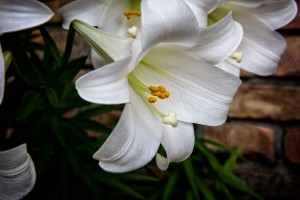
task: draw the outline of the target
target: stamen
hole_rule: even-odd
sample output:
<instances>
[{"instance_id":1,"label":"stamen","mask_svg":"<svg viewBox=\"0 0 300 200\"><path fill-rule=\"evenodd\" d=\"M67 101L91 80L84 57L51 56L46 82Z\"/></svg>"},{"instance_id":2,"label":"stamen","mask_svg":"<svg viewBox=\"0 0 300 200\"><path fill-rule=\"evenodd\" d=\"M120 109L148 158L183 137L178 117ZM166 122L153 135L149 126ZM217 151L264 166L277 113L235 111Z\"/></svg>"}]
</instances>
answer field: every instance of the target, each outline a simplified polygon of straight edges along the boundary
<instances>
[{"instance_id":1,"label":"stamen","mask_svg":"<svg viewBox=\"0 0 300 200\"><path fill-rule=\"evenodd\" d=\"M169 97L170 96L170 92L166 90L167 89L163 86L157 86L159 87L153 86L149 86L148 89L150 90L151 94L152 95L157 97L161 99L165 99Z\"/></svg>"},{"instance_id":2,"label":"stamen","mask_svg":"<svg viewBox=\"0 0 300 200\"><path fill-rule=\"evenodd\" d=\"M236 62L240 63L242 60L243 56L243 52L239 52L237 51L235 52L231 55L228 57L237 61Z\"/></svg>"},{"instance_id":3,"label":"stamen","mask_svg":"<svg viewBox=\"0 0 300 200\"><path fill-rule=\"evenodd\" d=\"M123 11L125 12L123 13L126 17L129 21L130 20L132 15L135 16L140 17L141 16L141 12L137 10L125 10L127 11Z\"/></svg>"},{"instance_id":4,"label":"stamen","mask_svg":"<svg viewBox=\"0 0 300 200\"><path fill-rule=\"evenodd\" d=\"M149 97L148 100L149 103L155 103L157 100L157 98L153 97Z\"/></svg>"}]
</instances>

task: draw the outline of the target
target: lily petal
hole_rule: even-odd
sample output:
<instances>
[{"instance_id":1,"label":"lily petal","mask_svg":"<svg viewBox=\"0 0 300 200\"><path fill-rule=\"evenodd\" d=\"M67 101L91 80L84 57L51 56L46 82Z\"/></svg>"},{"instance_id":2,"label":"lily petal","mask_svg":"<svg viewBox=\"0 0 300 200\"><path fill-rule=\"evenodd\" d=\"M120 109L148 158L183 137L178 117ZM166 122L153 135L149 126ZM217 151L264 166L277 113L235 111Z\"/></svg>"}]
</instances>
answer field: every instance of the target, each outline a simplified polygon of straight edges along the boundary
<instances>
[{"instance_id":1,"label":"lily petal","mask_svg":"<svg viewBox=\"0 0 300 200\"><path fill-rule=\"evenodd\" d=\"M232 54L238 47L243 37L243 29L239 23L234 22L232 16L231 11L228 15L218 22L206 28L200 28L200 35L199 39L196 44L196 45L189 49L190 53L207 61L214 64L217 64L224 60Z\"/></svg>"},{"instance_id":2,"label":"lily petal","mask_svg":"<svg viewBox=\"0 0 300 200\"><path fill-rule=\"evenodd\" d=\"M293 0L281 0L279 1L266 1L266 3L259 7L251 10L252 13L258 16L268 24L274 28L272 29L277 29L282 27L284 26L294 19L297 14L297 10L298 11L296 2Z\"/></svg>"},{"instance_id":3,"label":"lily petal","mask_svg":"<svg viewBox=\"0 0 300 200\"><path fill-rule=\"evenodd\" d=\"M135 69L134 72L146 85L164 85L170 93L170 98L163 100L159 100L154 104L165 114L173 110L177 115L178 120L191 123L197 123L207 125L218 125L223 123L226 119L230 103L238 88L241 83L239 78L216 67L175 49L160 46L152 50Z\"/></svg>"},{"instance_id":4,"label":"lily petal","mask_svg":"<svg viewBox=\"0 0 300 200\"><path fill-rule=\"evenodd\" d=\"M192 11L188 6L188 5L181 0L143 0L141 4L142 18L142 45L143 49L149 49L159 43L171 43L188 47L194 45L197 39L198 35L198 26L197 21ZM181 14L174 14L179 13Z\"/></svg>"},{"instance_id":5,"label":"lily petal","mask_svg":"<svg viewBox=\"0 0 300 200\"><path fill-rule=\"evenodd\" d=\"M48 21L54 14L46 5L40 2L33 0L1 0L0 5L0 16L1 22L0 29L0 33L11 32L33 27L40 25Z\"/></svg>"},{"instance_id":6,"label":"lily petal","mask_svg":"<svg viewBox=\"0 0 300 200\"><path fill-rule=\"evenodd\" d=\"M82 98L86 100L94 103L105 104L120 104L130 102L130 98L129 87L127 79L127 66L129 65L131 57L128 57L121 60L112 63L92 71L80 77L76 82L76 88L79 94Z\"/></svg>"},{"instance_id":7,"label":"lily petal","mask_svg":"<svg viewBox=\"0 0 300 200\"><path fill-rule=\"evenodd\" d=\"M26 144L24 144L9 150L0 152L0 167L1 165L0 174L0 199L11 200L20 199L29 193L32 189L35 183L36 179L36 174L34 165L30 156L27 152Z\"/></svg>"},{"instance_id":8,"label":"lily petal","mask_svg":"<svg viewBox=\"0 0 300 200\"><path fill-rule=\"evenodd\" d=\"M249 8L256 8L260 6L266 2L267 1L269 0L221 0L221 3L226 3L230 4L244 7Z\"/></svg>"},{"instance_id":9,"label":"lily petal","mask_svg":"<svg viewBox=\"0 0 300 200\"><path fill-rule=\"evenodd\" d=\"M159 119L154 113L133 90L131 90L132 100L132 104L126 104L121 117L117 125L106 141L101 147L93 156L93 158L99 160L100 167L107 171L117 173L132 171L145 165L153 159L159 147L162 135L161 121Z\"/></svg>"},{"instance_id":10,"label":"lily petal","mask_svg":"<svg viewBox=\"0 0 300 200\"><path fill-rule=\"evenodd\" d=\"M156 163L159 169L165 171L168 167L170 162L180 162L184 160L190 156L193 150L195 139L193 124L179 121L178 125L177 127L167 126L163 126L163 135L161 143L165 150L167 155L167 158L163 159L161 155L157 154L156 157Z\"/></svg>"},{"instance_id":11,"label":"lily petal","mask_svg":"<svg viewBox=\"0 0 300 200\"><path fill-rule=\"evenodd\" d=\"M207 13L208 13L212 10L219 4L219 0L200 0L202 1L196 0L184 0L186 3L191 9L195 15L196 18L200 27L206 27L207 25Z\"/></svg>"},{"instance_id":12,"label":"lily petal","mask_svg":"<svg viewBox=\"0 0 300 200\"><path fill-rule=\"evenodd\" d=\"M106 5L96 0L77 0L72 2L71 2L63 6L59 9L59 12L62 16L64 20L63 21L63 28L68 29L72 21L76 19L79 20L83 21L93 26L98 26L103 11Z\"/></svg>"},{"instance_id":13,"label":"lily petal","mask_svg":"<svg viewBox=\"0 0 300 200\"><path fill-rule=\"evenodd\" d=\"M250 72L263 76L272 74L276 69L279 61L286 48L286 42L284 38L258 17L245 10L234 10L234 19L242 24L244 29L244 38L238 50L239 51L243 52L243 58L240 64L241 67Z\"/></svg>"},{"instance_id":14,"label":"lily petal","mask_svg":"<svg viewBox=\"0 0 300 200\"><path fill-rule=\"evenodd\" d=\"M103 57L106 53L108 56L108 58L104 57L104 60L108 59L112 59L111 62L116 61L122 59L131 55L131 50L133 39L131 39L123 37L115 36L104 32L84 22L78 20L74 20L72 23L75 30L79 32L83 37L88 44L97 52L99 56Z\"/></svg>"},{"instance_id":15,"label":"lily petal","mask_svg":"<svg viewBox=\"0 0 300 200\"><path fill-rule=\"evenodd\" d=\"M2 52L1 45L0 43L0 104L2 103L4 92L5 76L5 66Z\"/></svg>"}]
</instances>

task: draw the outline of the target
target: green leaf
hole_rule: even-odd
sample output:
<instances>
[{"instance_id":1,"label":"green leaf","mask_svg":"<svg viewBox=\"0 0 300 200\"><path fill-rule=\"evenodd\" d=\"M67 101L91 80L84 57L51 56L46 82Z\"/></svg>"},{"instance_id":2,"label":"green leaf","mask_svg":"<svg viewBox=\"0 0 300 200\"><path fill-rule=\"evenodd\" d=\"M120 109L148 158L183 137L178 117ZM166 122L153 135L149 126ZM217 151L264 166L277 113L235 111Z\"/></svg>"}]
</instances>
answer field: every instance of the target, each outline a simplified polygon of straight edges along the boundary
<instances>
[{"instance_id":1,"label":"green leaf","mask_svg":"<svg viewBox=\"0 0 300 200\"><path fill-rule=\"evenodd\" d=\"M152 177L148 175L143 175L131 173L126 173L124 174L119 174L118 177L119 178L123 180L132 181L137 181L142 182L146 181L153 182L158 182L159 180L158 178Z\"/></svg>"},{"instance_id":2,"label":"green leaf","mask_svg":"<svg viewBox=\"0 0 300 200\"><path fill-rule=\"evenodd\" d=\"M207 200L215 200L214 194L213 193L206 183L203 181L202 177L197 177L195 178L197 186L205 198Z\"/></svg>"},{"instance_id":3,"label":"green leaf","mask_svg":"<svg viewBox=\"0 0 300 200\"><path fill-rule=\"evenodd\" d=\"M241 146L240 148L239 148L232 152L230 156L226 161L225 165L223 166L223 170L226 171L231 171L233 167L236 163L237 160L241 154L242 148Z\"/></svg>"},{"instance_id":4,"label":"green leaf","mask_svg":"<svg viewBox=\"0 0 300 200\"><path fill-rule=\"evenodd\" d=\"M45 105L46 101L45 97L40 93L38 92L28 91L30 92L26 93L21 102L18 111L18 119L22 119L26 117L36 110L40 109L41 108Z\"/></svg>"},{"instance_id":5,"label":"green leaf","mask_svg":"<svg viewBox=\"0 0 300 200\"><path fill-rule=\"evenodd\" d=\"M165 187L163 194L163 196L162 200L166 200L170 199L176 183L178 182L180 173L179 168L178 168L173 171L168 179L168 181Z\"/></svg>"},{"instance_id":6,"label":"green leaf","mask_svg":"<svg viewBox=\"0 0 300 200\"><path fill-rule=\"evenodd\" d=\"M42 26L40 26L40 31L43 38L45 42L46 47L49 49L50 54L54 61L56 66L60 66L59 65L61 61L61 54L56 45L54 41L51 37L46 29Z\"/></svg>"},{"instance_id":7,"label":"green leaf","mask_svg":"<svg viewBox=\"0 0 300 200\"><path fill-rule=\"evenodd\" d=\"M112 178L110 174L102 173L100 174L95 174L93 177L98 181L106 185L113 187L118 190L122 191L126 194L133 197L140 199L145 199L142 195L137 192L131 187L125 183L122 182L114 178Z\"/></svg>"},{"instance_id":8,"label":"green leaf","mask_svg":"<svg viewBox=\"0 0 300 200\"><path fill-rule=\"evenodd\" d=\"M66 45L62 60L62 66L64 66L68 61L71 55L72 50L75 36L75 30L71 24L70 24L67 37Z\"/></svg>"},{"instance_id":9,"label":"green leaf","mask_svg":"<svg viewBox=\"0 0 300 200\"><path fill-rule=\"evenodd\" d=\"M50 129L59 142L62 146L65 146L65 137L64 132L62 128L62 122L63 124L62 120L63 120L62 118L55 115L54 115L49 118L48 122Z\"/></svg>"},{"instance_id":10,"label":"green leaf","mask_svg":"<svg viewBox=\"0 0 300 200\"><path fill-rule=\"evenodd\" d=\"M125 106L123 105L103 105L95 104L91 104L88 106L82 107L79 111L77 116L81 118L87 118L104 113L111 112L109 111L116 110L120 110Z\"/></svg>"},{"instance_id":11,"label":"green leaf","mask_svg":"<svg viewBox=\"0 0 300 200\"><path fill-rule=\"evenodd\" d=\"M189 184L190 184L194 195L196 198L198 200L200 199L199 196L197 188L196 180L196 176L197 177L195 172L194 169L191 159L192 158L187 158L189 159L186 159L183 163L184 170L187 176Z\"/></svg>"}]
</instances>

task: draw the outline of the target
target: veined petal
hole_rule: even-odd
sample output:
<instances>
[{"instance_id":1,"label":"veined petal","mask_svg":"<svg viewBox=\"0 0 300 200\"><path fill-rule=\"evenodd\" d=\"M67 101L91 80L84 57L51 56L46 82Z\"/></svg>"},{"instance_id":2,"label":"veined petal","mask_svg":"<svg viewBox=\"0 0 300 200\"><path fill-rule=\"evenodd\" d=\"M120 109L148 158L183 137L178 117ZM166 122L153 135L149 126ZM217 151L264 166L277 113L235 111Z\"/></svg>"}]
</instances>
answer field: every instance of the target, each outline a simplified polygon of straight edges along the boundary
<instances>
[{"instance_id":1,"label":"veined petal","mask_svg":"<svg viewBox=\"0 0 300 200\"><path fill-rule=\"evenodd\" d=\"M93 156L93 158L99 160L100 167L107 171L117 173L132 171L145 165L152 160L159 147L162 135L162 128L160 119L155 114L135 92L131 89L132 100L130 104L126 104L121 117L117 125L114 130L106 141L101 147Z\"/></svg>"},{"instance_id":2,"label":"veined petal","mask_svg":"<svg viewBox=\"0 0 300 200\"><path fill-rule=\"evenodd\" d=\"M130 102L130 98L129 87L127 79L127 67L130 62L130 57L128 57L97 69L86 74L80 77L76 82L76 88L80 96L84 99L91 102L102 104L120 104Z\"/></svg>"},{"instance_id":3,"label":"veined petal","mask_svg":"<svg viewBox=\"0 0 300 200\"><path fill-rule=\"evenodd\" d=\"M200 0L202 1L196 0L184 0L189 7L190 7L194 14L198 22L198 25L201 27L206 27L207 25L207 14L217 6L219 2L219 0Z\"/></svg>"},{"instance_id":4,"label":"veined petal","mask_svg":"<svg viewBox=\"0 0 300 200\"><path fill-rule=\"evenodd\" d=\"M63 23L63 28L68 29L71 22L76 19L79 20L83 21L93 26L98 26L99 24L102 13L106 5L102 3L97 0L76 0L65 5L59 9L59 12L62 16L64 20Z\"/></svg>"},{"instance_id":5,"label":"veined petal","mask_svg":"<svg viewBox=\"0 0 300 200\"><path fill-rule=\"evenodd\" d=\"M218 64L219 63L228 57L236 50L240 43L243 37L243 29L239 23L234 22L232 16L231 11L227 16L218 22L206 28L200 28L200 34L199 39L196 44L196 45L189 49L190 53L207 61L214 64Z\"/></svg>"},{"instance_id":6,"label":"veined petal","mask_svg":"<svg viewBox=\"0 0 300 200\"><path fill-rule=\"evenodd\" d=\"M178 125L177 127L167 126L163 126L163 135L161 143L165 150L167 155L167 158L163 159L160 155L156 155L156 161L157 165L160 170L166 170L168 167L170 162L180 162L184 160L190 156L193 150L195 140L193 124L179 121Z\"/></svg>"},{"instance_id":7,"label":"veined petal","mask_svg":"<svg viewBox=\"0 0 300 200\"><path fill-rule=\"evenodd\" d=\"M3 98L4 92L5 76L5 66L2 52L1 45L0 43L0 105L1 105Z\"/></svg>"},{"instance_id":8,"label":"veined petal","mask_svg":"<svg viewBox=\"0 0 300 200\"><path fill-rule=\"evenodd\" d=\"M253 73L260 75L269 75L273 73L276 69L278 63L280 59L286 48L286 44L285 40L281 35L276 32L267 24L259 18L246 10L239 9L233 11L234 15L234 19L243 25L244 31L244 37L242 42L238 50L243 53L243 58L240 64L236 63L238 67L239 65L244 69Z\"/></svg>"},{"instance_id":9,"label":"veined petal","mask_svg":"<svg viewBox=\"0 0 300 200\"><path fill-rule=\"evenodd\" d=\"M197 59L174 48L173 49L160 46L152 50L134 70L135 74L147 85L164 85L170 93L170 98L163 100L158 100L154 105L158 107L159 110L166 114L170 111L174 111L177 115L178 120L191 123L197 123L207 125L218 125L224 123L227 117L229 106L241 82L239 78L220 69L212 65Z\"/></svg>"},{"instance_id":10,"label":"veined petal","mask_svg":"<svg viewBox=\"0 0 300 200\"><path fill-rule=\"evenodd\" d=\"M197 21L192 11L188 6L188 5L181 0L143 0L141 4L142 18L142 45L143 49L149 49L159 43L171 43L179 45L187 46L193 46L197 39L198 35L198 26Z\"/></svg>"},{"instance_id":11,"label":"veined petal","mask_svg":"<svg viewBox=\"0 0 300 200\"><path fill-rule=\"evenodd\" d=\"M86 41L86 42L90 44L91 46L98 54L101 57L105 60L108 59L112 59L111 62L116 61L122 59L131 55L131 50L133 39L111 35L93 27L86 23L78 20L76 20L72 22L72 23L76 31L78 31Z\"/></svg>"},{"instance_id":12,"label":"veined petal","mask_svg":"<svg viewBox=\"0 0 300 200\"><path fill-rule=\"evenodd\" d=\"M20 199L29 193L32 189L35 183L36 179L35 167L29 154L27 153L26 144L24 144L9 150L0 152L0 167L1 165L0 174L0 199L11 200Z\"/></svg>"},{"instance_id":13,"label":"veined petal","mask_svg":"<svg viewBox=\"0 0 300 200\"><path fill-rule=\"evenodd\" d=\"M264 20L268 24L274 28L272 29L277 29L282 27L284 26L294 19L297 14L297 10L298 11L296 2L293 0L282 0L278 1L266 1L266 3L257 8L249 10L253 13L253 14L258 15L260 19Z\"/></svg>"},{"instance_id":14,"label":"veined petal","mask_svg":"<svg viewBox=\"0 0 300 200\"><path fill-rule=\"evenodd\" d=\"M1 21L0 28L0 33L11 32L33 27L40 25L48 21L52 17L54 13L44 4L40 2L33 0L0 0L0 17Z\"/></svg>"},{"instance_id":15,"label":"veined petal","mask_svg":"<svg viewBox=\"0 0 300 200\"><path fill-rule=\"evenodd\" d=\"M221 0L222 3L226 3L230 4L244 7L249 8L256 8L260 6L266 2L267 1L269 0Z\"/></svg>"},{"instance_id":16,"label":"veined petal","mask_svg":"<svg viewBox=\"0 0 300 200\"><path fill-rule=\"evenodd\" d=\"M238 77L240 77L240 67L238 66L237 65L236 61L231 59L227 59L223 61L216 65L219 68L234 75Z\"/></svg>"}]
</instances>

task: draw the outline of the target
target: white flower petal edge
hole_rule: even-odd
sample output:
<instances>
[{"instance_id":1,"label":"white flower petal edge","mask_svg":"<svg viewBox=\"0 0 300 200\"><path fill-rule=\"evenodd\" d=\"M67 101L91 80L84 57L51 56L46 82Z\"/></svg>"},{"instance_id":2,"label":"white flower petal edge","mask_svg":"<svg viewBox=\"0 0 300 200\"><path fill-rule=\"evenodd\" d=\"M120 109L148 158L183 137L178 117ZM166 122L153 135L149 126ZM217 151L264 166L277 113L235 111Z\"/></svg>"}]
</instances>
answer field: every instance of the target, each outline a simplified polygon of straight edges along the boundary
<instances>
[{"instance_id":1,"label":"white flower petal edge","mask_svg":"<svg viewBox=\"0 0 300 200\"><path fill-rule=\"evenodd\" d=\"M202 1L196 0L184 0L189 7L190 7L194 14L198 22L199 27L203 27L207 26L207 13L208 13L212 10L219 4L219 0L200 0Z\"/></svg>"},{"instance_id":2,"label":"white flower petal edge","mask_svg":"<svg viewBox=\"0 0 300 200\"><path fill-rule=\"evenodd\" d=\"M242 24L244 29L244 37L238 51L243 52L243 58L241 63L235 63L239 66L248 71L259 75L266 76L272 74L276 69L279 61L286 48L286 42L284 38L263 21L255 15L245 10L238 9L233 11L234 13L234 19Z\"/></svg>"},{"instance_id":3,"label":"white flower petal edge","mask_svg":"<svg viewBox=\"0 0 300 200\"><path fill-rule=\"evenodd\" d=\"M24 29L40 25L44 23L49 20L54 14L46 5L40 2L33 0L0 0L0 17L1 21L0 28L0 33L10 32Z\"/></svg>"},{"instance_id":4,"label":"white flower petal edge","mask_svg":"<svg viewBox=\"0 0 300 200\"><path fill-rule=\"evenodd\" d=\"M168 167L170 162L180 162L184 160L190 156L193 150L194 146L195 138L193 124L179 121L178 126L175 128L171 126L163 126L163 135L161 143L165 150L167 155L167 158L165 158L159 154L156 154L156 163L159 169L162 170L166 170Z\"/></svg>"},{"instance_id":5,"label":"white flower petal edge","mask_svg":"<svg viewBox=\"0 0 300 200\"><path fill-rule=\"evenodd\" d=\"M101 3L97 0L78 0L71 2L63 6L59 9L59 12L62 16L64 20L63 23L63 28L68 29L71 22L76 19L83 21L93 26L98 26L100 18L105 7L105 4Z\"/></svg>"},{"instance_id":6,"label":"white flower petal edge","mask_svg":"<svg viewBox=\"0 0 300 200\"><path fill-rule=\"evenodd\" d=\"M0 43L0 105L2 102L4 93L5 75L5 66L2 52L1 45Z\"/></svg>"},{"instance_id":7,"label":"white flower petal edge","mask_svg":"<svg viewBox=\"0 0 300 200\"><path fill-rule=\"evenodd\" d=\"M1 151L0 154L0 199L13 200L20 199L26 195L31 191L34 186L36 179L36 174L34 165L30 156L27 152L26 144L22 144L22 145L6 151Z\"/></svg>"},{"instance_id":8,"label":"white flower petal edge","mask_svg":"<svg viewBox=\"0 0 300 200\"><path fill-rule=\"evenodd\" d=\"M195 16L192 11L188 6L188 5L181 0L143 0L141 5L142 17L142 47L145 51L159 43L170 43L184 46L189 47L194 45L198 37L198 25Z\"/></svg>"},{"instance_id":9,"label":"white flower petal edge","mask_svg":"<svg viewBox=\"0 0 300 200\"><path fill-rule=\"evenodd\" d=\"M112 63L105 66L97 69L80 77L76 82L76 88L79 94L82 98L91 102L102 104L120 104L130 102L130 98L129 87L127 77L127 66L129 65L131 57L129 57Z\"/></svg>"},{"instance_id":10,"label":"white flower petal edge","mask_svg":"<svg viewBox=\"0 0 300 200\"><path fill-rule=\"evenodd\" d=\"M99 160L100 167L109 172L119 173L131 171L139 168L145 165L151 161L155 155L159 147L162 136L162 124L158 117L154 114L141 98L132 90L131 91L132 98L131 103L126 104L121 117L117 125L106 141L101 147L93 156L93 158Z\"/></svg>"},{"instance_id":11,"label":"white flower petal edge","mask_svg":"<svg viewBox=\"0 0 300 200\"><path fill-rule=\"evenodd\" d=\"M281 0L277 1L265 1L266 3L257 8L253 9L251 9L251 12L256 15L260 17L259 18L263 20L269 25L273 27L273 29L277 29L282 27L284 26L294 19L297 14L298 11L297 4L294 0Z\"/></svg>"},{"instance_id":12,"label":"white flower petal edge","mask_svg":"<svg viewBox=\"0 0 300 200\"><path fill-rule=\"evenodd\" d=\"M220 3L226 3L235 5L244 7L249 8L256 8L260 6L267 1L270 1L268 0L220 0Z\"/></svg>"},{"instance_id":13,"label":"white flower petal edge","mask_svg":"<svg viewBox=\"0 0 300 200\"><path fill-rule=\"evenodd\" d=\"M243 30L242 26L238 23L234 22L232 16L231 11L228 15L218 22L206 28L201 28L200 26L200 31L199 38L195 46L187 50L197 57L201 58L213 64L217 64L224 60L228 57L237 49L241 42L243 37Z\"/></svg>"}]
</instances>

